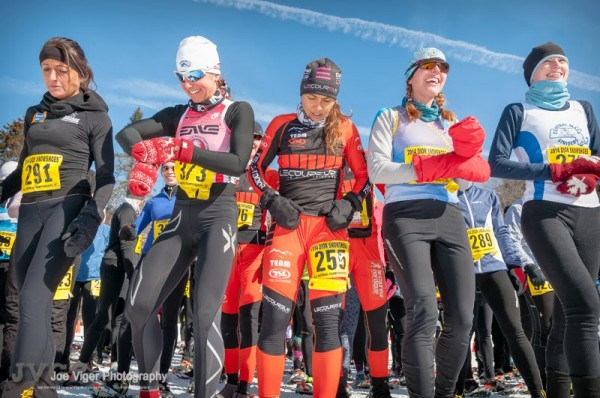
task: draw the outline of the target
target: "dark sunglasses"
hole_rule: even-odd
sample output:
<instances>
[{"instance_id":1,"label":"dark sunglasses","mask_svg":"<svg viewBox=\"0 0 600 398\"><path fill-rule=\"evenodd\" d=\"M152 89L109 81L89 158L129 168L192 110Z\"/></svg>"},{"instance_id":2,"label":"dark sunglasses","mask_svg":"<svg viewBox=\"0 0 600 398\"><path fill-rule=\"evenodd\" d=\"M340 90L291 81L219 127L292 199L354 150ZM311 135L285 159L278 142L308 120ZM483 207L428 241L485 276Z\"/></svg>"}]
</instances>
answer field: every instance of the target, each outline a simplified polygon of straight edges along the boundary
<instances>
[{"instance_id":1,"label":"dark sunglasses","mask_svg":"<svg viewBox=\"0 0 600 398\"><path fill-rule=\"evenodd\" d=\"M259 141L263 140L262 139L262 136L260 135L256 135L255 133L254 138L254 140Z\"/></svg>"},{"instance_id":2,"label":"dark sunglasses","mask_svg":"<svg viewBox=\"0 0 600 398\"><path fill-rule=\"evenodd\" d=\"M198 81L204 77L205 76L205 72L201 70L193 70L184 73L176 72L175 73L178 78L180 82L184 82L184 79L186 79L190 82L194 82Z\"/></svg>"},{"instance_id":3,"label":"dark sunglasses","mask_svg":"<svg viewBox=\"0 0 600 398\"><path fill-rule=\"evenodd\" d=\"M416 64L418 68L427 70L431 70L435 68L435 66L438 66L441 72L446 73L448 73L449 69L449 65L447 62L431 59L427 59L423 60L419 60Z\"/></svg>"}]
</instances>

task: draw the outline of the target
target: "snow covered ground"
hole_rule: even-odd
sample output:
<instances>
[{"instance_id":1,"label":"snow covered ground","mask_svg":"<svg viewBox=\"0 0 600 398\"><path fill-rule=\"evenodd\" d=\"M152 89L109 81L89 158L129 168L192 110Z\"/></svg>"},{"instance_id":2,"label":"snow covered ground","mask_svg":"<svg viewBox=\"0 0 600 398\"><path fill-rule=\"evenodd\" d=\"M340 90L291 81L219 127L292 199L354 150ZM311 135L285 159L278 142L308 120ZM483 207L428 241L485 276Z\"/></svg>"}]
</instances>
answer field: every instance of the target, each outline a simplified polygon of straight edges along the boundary
<instances>
[{"instance_id":1,"label":"snow covered ground","mask_svg":"<svg viewBox=\"0 0 600 398\"><path fill-rule=\"evenodd\" d=\"M192 398L192 395L186 392L189 381L178 377L174 374L169 374L167 379L172 391L177 396ZM295 393L295 385L285 383L290 377L290 372L293 363L287 359L286 364L286 371L282 380L281 389L281 398L304 397L308 396ZM91 388L88 386L76 387L58 387L58 395L61 397L75 398L91 396ZM400 386L391 390L392 397L397 398L409 397L405 387ZM368 393L368 389L357 389L352 390L351 398L367 397ZM493 395L486 395L491 398L511 397L516 398L527 398L528 394ZM256 377L249 389L249 394L257 394ZM129 394L136 395L140 389L137 385L130 385ZM173 360L173 366L179 365L181 357L177 354ZM103 374L108 374L109 368L105 365L100 367ZM132 367L133 372L137 372L137 365L134 360ZM219 390L225 385L221 384ZM82 337L78 336L79 340Z\"/></svg>"}]
</instances>

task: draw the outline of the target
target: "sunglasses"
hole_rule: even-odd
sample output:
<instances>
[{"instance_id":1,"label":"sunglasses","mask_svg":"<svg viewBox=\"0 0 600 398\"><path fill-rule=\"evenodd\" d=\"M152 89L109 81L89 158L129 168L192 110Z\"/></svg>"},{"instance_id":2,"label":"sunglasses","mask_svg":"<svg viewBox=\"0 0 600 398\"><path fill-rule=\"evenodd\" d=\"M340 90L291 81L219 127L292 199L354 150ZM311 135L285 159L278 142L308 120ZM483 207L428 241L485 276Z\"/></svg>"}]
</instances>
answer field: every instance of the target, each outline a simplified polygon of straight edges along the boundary
<instances>
[{"instance_id":1,"label":"sunglasses","mask_svg":"<svg viewBox=\"0 0 600 398\"><path fill-rule=\"evenodd\" d=\"M205 72L204 71L197 69L199 70L193 70L183 73L181 73L176 71L175 73L178 78L180 82L184 82L185 79L192 83L200 80L205 76Z\"/></svg>"},{"instance_id":2,"label":"sunglasses","mask_svg":"<svg viewBox=\"0 0 600 398\"><path fill-rule=\"evenodd\" d=\"M260 141L262 140L262 136L260 135L254 135L254 140L256 141Z\"/></svg>"},{"instance_id":3,"label":"sunglasses","mask_svg":"<svg viewBox=\"0 0 600 398\"><path fill-rule=\"evenodd\" d=\"M434 69L437 65L439 67L440 71L444 73L448 73L449 69L449 65L447 62L436 60L430 59L426 59L428 60L419 60L416 64L417 67L421 69L430 70Z\"/></svg>"}]
</instances>

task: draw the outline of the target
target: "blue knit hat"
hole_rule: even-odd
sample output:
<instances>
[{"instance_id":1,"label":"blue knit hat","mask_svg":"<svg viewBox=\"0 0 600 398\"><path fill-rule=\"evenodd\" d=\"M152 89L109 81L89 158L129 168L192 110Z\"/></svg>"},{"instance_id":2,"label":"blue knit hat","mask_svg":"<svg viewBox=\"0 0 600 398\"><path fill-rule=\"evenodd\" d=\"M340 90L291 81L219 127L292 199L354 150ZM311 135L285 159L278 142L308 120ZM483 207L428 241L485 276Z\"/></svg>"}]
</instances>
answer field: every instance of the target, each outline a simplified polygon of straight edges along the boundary
<instances>
[{"instance_id":1,"label":"blue knit hat","mask_svg":"<svg viewBox=\"0 0 600 398\"><path fill-rule=\"evenodd\" d=\"M419 61L432 59L438 61L447 62L445 56L442 51L436 48L430 47L432 48L423 48L416 51L413 55L404 74L406 82L410 79L416 70L418 66Z\"/></svg>"}]
</instances>

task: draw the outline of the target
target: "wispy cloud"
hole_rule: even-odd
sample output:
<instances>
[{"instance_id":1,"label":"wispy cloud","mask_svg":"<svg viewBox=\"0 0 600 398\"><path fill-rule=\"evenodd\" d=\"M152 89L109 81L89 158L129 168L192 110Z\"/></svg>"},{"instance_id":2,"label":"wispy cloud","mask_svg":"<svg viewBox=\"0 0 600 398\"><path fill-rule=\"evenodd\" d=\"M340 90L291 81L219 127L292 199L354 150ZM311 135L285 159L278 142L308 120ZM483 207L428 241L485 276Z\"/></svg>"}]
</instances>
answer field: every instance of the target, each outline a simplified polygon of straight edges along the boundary
<instances>
[{"instance_id":1,"label":"wispy cloud","mask_svg":"<svg viewBox=\"0 0 600 398\"><path fill-rule=\"evenodd\" d=\"M2 92L9 93L12 95L18 94L20 93L24 95L38 95L46 91L45 87L43 83L32 83L34 82L20 80L5 76L1 76L0 79L0 89Z\"/></svg>"},{"instance_id":2,"label":"wispy cloud","mask_svg":"<svg viewBox=\"0 0 600 398\"><path fill-rule=\"evenodd\" d=\"M110 84L107 88L112 92L116 91L118 92L123 91L142 98L163 98L184 99L186 98L185 94L180 88L176 88L171 85L167 85L140 79L129 79L127 80L118 80L110 83Z\"/></svg>"},{"instance_id":3,"label":"wispy cloud","mask_svg":"<svg viewBox=\"0 0 600 398\"><path fill-rule=\"evenodd\" d=\"M370 41L415 50L424 46L434 46L440 48L451 58L492 68L509 73L521 73L523 58L512 54L495 52L483 47L462 41L449 39L435 34L354 18L344 18L295 7L291 7L260 0L194 0L195 2L208 3L245 11L255 11L273 18L283 20L291 20L309 26L318 27L353 35L364 41ZM600 77L572 70L570 72L569 85L587 90L600 92Z\"/></svg>"}]
</instances>

